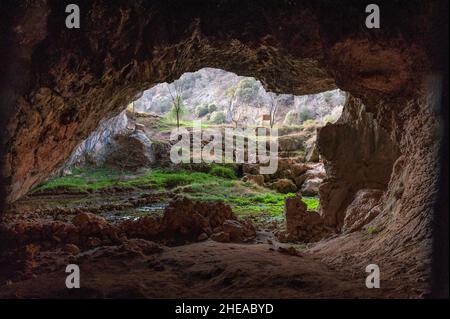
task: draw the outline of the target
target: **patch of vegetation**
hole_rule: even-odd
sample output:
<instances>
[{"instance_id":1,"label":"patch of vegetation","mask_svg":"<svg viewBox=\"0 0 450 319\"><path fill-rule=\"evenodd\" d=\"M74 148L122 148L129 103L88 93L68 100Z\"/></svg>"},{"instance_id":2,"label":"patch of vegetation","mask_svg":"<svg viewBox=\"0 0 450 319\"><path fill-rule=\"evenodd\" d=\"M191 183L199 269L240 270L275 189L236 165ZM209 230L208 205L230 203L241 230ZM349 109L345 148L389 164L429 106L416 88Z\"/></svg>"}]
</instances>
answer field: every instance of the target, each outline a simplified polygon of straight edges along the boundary
<instances>
[{"instance_id":1,"label":"patch of vegetation","mask_svg":"<svg viewBox=\"0 0 450 319\"><path fill-rule=\"evenodd\" d=\"M376 234L380 231L378 229L372 226L370 226L367 228L367 232L372 235Z\"/></svg>"},{"instance_id":2,"label":"patch of vegetation","mask_svg":"<svg viewBox=\"0 0 450 319\"><path fill-rule=\"evenodd\" d=\"M232 168L220 165L212 165L210 170L209 173L215 176L232 179L234 179L237 177L235 172Z\"/></svg>"},{"instance_id":3,"label":"patch of vegetation","mask_svg":"<svg viewBox=\"0 0 450 319\"><path fill-rule=\"evenodd\" d=\"M128 172L124 175L118 171L106 168L79 168L73 169L72 174L67 176L54 178L36 188L33 192L60 188L71 189L75 191L96 190L113 186L128 188L142 187L155 189L157 191L165 191L169 189L178 194L200 201L218 201L228 203L239 217L252 216L264 219L269 218L282 219L283 215L285 199L296 194L281 194L257 185L237 179L233 165L225 165L212 164L207 172L191 171L179 168L175 169L150 169L139 174ZM318 198L306 197L302 199L306 204L309 210L317 210L319 202Z\"/></svg>"},{"instance_id":4,"label":"patch of vegetation","mask_svg":"<svg viewBox=\"0 0 450 319\"><path fill-rule=\"evenodd\" d=\"M122 172L106 168L87 167L85 168L73 168L71 174L66 176L53 178L35 188L32 192L42 191L60 188L70 189L79 191L96 190L116 185L117 181L123 176Z\"/></svg>"},{"instance_id":5,"label":"patch of vegetation","mask_svg":"<svg viewBox=\"0 0 450 319\"><path fill-rule=\"evenodd\" d=\"M224 112L220 111L216 111L212 113L211 112L210 122L216 124L222 124L226 122L226 117Z\"/></svg>"}]
</instances>

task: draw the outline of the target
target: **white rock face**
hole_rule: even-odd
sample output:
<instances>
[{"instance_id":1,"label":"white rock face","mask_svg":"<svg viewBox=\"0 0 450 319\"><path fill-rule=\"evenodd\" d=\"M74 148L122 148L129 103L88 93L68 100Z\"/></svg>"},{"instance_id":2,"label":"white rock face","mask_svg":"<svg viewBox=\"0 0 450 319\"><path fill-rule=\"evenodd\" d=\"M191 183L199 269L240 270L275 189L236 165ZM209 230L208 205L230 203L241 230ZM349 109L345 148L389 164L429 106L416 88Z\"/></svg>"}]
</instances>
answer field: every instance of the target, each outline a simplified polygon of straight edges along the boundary
<instances>
[{"instance_id":1,"label":"white rock face","mask_svg":"<svg viewBox=\"0 0 450 319\"><path fill-rule=\"evenodd\" d=\"M66 163L64 167L74 166L72 165L89 163L99 165L103 164L112 144L114 143L113 138L115 135L122 134L127 132L128 119L125 110L117 116L102 122L97 130L95 131L75 149Z\"/></svg>"}]
</instances>

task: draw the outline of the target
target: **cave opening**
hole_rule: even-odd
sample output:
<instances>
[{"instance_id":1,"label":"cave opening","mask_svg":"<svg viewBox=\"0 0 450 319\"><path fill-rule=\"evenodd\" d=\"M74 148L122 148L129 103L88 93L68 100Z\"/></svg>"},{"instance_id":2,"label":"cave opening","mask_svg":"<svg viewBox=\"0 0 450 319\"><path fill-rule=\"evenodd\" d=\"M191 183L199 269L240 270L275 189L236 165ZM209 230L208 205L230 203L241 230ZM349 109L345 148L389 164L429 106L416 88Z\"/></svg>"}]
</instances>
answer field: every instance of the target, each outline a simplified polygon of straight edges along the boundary
<instances>
[{"instance_id":1,"label":"cave opening","mask_svg":"<svg viewBox=\"0 0 450 319\"><path fill-rule=\"evenodd\" d=\"M242 7L234 1L224 1L231 9L198 0L178 11L174 2L131 5L93 1L82 6L84 28L72 32L55 27L66 19L60 3L43 1L15 9L9 22L12 27L6 38L12 49L6 60L14 70L7 102L10 113L4 145L5 155L2 173L8 207L2 217L0 264L0 296L51 297L81 296L60 287L64 282L63 266L75 263L81 265L86 289L78 293L83 297L288 297L422 297L427 295L432 237L430 224L437 185L440 122L437 113L439 77L434 71L426 39L431 32L423 23L423 16L410 17L408 12L423 12L431 18L429 5L412 2L404 8L386 1L385 8L400 9L400 14L382 20L386 27L373 36L361 28L362 11L352 10L344 15L333 15L338 8L325 2L270 2L266 8L253 1ZM221 130L264 127L277 130L277 173L260 175L258 163L173 163L170 158L172 145L170 134L185 129L194 146L195 124L200 119L199 128ZM368 289L363 283L368 263L382 269L384 289ZM45 17L38 25L29 16ZM201 147L211 143L200 136ZM171 287L157 292L151 287ZM252 16L252 25L242 23ZM199 93L189 95L194 87Z\"/></svg>"}]
</instances>

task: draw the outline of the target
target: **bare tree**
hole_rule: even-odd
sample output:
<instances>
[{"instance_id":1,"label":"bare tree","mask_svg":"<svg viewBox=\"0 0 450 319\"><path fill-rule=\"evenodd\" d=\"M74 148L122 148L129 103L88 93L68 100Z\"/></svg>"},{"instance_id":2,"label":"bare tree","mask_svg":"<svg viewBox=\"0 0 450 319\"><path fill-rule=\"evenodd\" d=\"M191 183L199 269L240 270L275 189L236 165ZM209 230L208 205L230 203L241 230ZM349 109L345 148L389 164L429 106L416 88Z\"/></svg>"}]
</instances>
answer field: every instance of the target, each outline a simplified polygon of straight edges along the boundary
<instances>
[{"instance_id":1,"label":"bare tree","mask_svg":"<svg viewBox=\"0 0 450 319\"><path fill-rule=\"evenodd\" d=\"M276 121L276 117L279 106L278 100L275 93L269 93L270 101L269 108L270 122L269 124L272 129Z\"/></svg>"},{"instance_id":2,"label":"bare tree","mask_svg":"<svg viewBox=\"0 0 450 319\"><path fill-rule=\"evenodd\" d=\"M237 128L239 123L242 121L240 120L244 120L244 112L243 108L236 104L235 104L232 110L231 116L231 120L234 124L234 127Z\"/></svg>"}]
</instances>

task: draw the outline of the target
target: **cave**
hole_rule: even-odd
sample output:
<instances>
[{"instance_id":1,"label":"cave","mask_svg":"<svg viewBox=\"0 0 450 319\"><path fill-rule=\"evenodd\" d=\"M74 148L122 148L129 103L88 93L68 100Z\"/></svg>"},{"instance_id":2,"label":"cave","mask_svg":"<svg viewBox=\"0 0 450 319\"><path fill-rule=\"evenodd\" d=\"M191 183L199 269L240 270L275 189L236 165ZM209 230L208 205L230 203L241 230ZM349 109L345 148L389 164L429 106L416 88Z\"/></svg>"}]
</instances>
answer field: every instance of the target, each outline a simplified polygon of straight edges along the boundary
<instances>
[{"instance_id":1,"label":"cave","mask_svg":"<svg viewBox=\"0 0 450 319\"><path fill-rule=\"evenodd\" d=\"M445 253L432 247L448 247L448 240L437 243L433 224L448 221L448 209L439 206L446 172L441 157L444 151L445 125L441 112L445 83L440 44L447 42L438 30L443 4L438 1L401 3L393 1L378 1L382 14L382 28L366 29L366 4L355 0L343 1L339 4L327 1L201 1L114 2L98 0L80 3L80 28L66 29L66 1L47 0L21 3L1 2L4 26L0 31L5 43L0 54L2 58L2 153L3 219L0 234L2 241L0 297L49 298L176 298L192 296L199 298L426 298L444 292L449 272L433 265L437 256L445 258ZM346 92L346 101L339 119L320 128L315 144L327 175L319 187L320 207L312 218L297 198L286 199L286 217L296 222L312 219L330 234L309 242L288 236L288 246L266 242L256 245L192 239L198 226L207 222L209 227L243 228L244 233L252 231L246 223L237 225L230 207L224 204L197 203L185 198L176 199L166 209L160 225L150 221L131 223L120 235L93 211L73 210L74 223L55 220L47 225L37 225L30 219L16 217L26 211L7 211L44 182L61 172L74 150L105 122L120 115L126 106L138 102L144 92L162 83L172 83L187 73L196 72L205 68L214 68L257 79L266 91L297 96L316 94L338 89ZM81 264L85 287L81 289L66 289L66 264ZM381 289L366 289L366 266L376 263L382 274ZM86 239L94 249L79 249L74 243ZM157 243L163 238L175 239L166 246ZM150 287L167 285L168 289L154 291ZM179 238L195 243L179 245ZM114 244L101 245L105 237ZM111 281L122 274L114 286Z\"/></svg>"}]
</instances>

